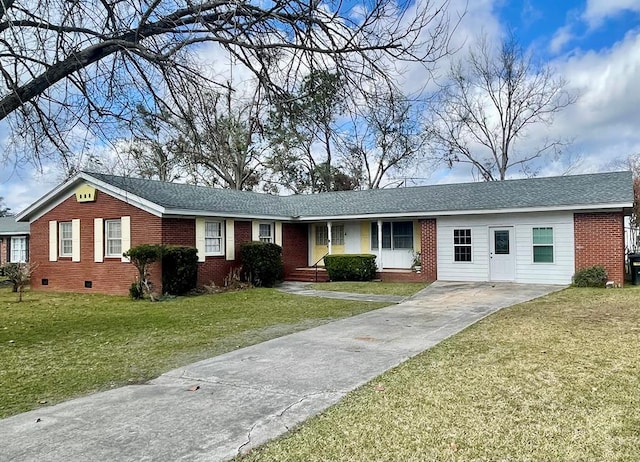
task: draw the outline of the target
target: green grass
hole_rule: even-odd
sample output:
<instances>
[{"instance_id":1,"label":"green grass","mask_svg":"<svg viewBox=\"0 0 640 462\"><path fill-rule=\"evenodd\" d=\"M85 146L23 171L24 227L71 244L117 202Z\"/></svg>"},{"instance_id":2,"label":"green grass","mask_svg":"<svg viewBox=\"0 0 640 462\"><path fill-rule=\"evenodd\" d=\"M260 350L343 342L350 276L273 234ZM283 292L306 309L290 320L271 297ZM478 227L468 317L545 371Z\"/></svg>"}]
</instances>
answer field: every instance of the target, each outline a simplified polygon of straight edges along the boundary
<instances>
[{"instance_id":1,"label":"green grass","mask_svg":"<svg viewBox=\"0 0 640 462\"><path fill-rule=\"evenodd\" d=\"M22 303L16 303L16 295L4 287L0 293L0 418L83 394L131 383L140 383L180 365L324 323L333 319L350 316L381 307L386 304L322 299L289 295L270 289L255 289L238 292L182 298L156 303L132 301L125 297L27 292Z\"/></svg>"},{"instance_id":2,"label":"green grass","mask_svg":"<svg viewBox=\"0 0 640 462\"><path fill-rule=\"evenodd\" d=\"M319 290L336 291L366 294L404 296L410 296L427 286L427 283L405 283L375 282L338 282L316 283L310 285L310 289Z\"/></svg>"},{"instance_id":3,"label":"green grass","mask_svg":"<svg viewBox=\"0 0 640 462\"><path fill-rule=\"evenodd\" d=\"M347 396L342 402L309 421L293 433L249 454L246 461L606 461L638 461L640 451L640 287L615 290L572 288L534 301L503 310L385 374Z\"/></svg>"}]
</instances>

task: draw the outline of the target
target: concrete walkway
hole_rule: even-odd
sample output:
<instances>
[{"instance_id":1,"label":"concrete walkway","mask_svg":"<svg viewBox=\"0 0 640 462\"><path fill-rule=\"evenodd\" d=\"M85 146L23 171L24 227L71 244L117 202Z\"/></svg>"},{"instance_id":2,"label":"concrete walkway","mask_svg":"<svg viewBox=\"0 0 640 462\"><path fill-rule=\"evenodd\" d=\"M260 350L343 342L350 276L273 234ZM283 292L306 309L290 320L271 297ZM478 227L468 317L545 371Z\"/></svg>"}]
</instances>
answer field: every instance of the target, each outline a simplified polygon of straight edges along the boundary
<instances>
[{"instance_id":1,"label":"concrete walkway","mask_svg":"<svg viewBox=\"0 0 640 462\"><path fill-rule=\"evenodd\" d=\"M373 311L235 351L168 372L145 385L128 386L92 395L0 420L0 461L208 461L226 460L285 432L290 428L337 402L348 392L501 308L560 290L562 286L436 282L413 297L397 305Z\"/></svg>"}]
</instances>

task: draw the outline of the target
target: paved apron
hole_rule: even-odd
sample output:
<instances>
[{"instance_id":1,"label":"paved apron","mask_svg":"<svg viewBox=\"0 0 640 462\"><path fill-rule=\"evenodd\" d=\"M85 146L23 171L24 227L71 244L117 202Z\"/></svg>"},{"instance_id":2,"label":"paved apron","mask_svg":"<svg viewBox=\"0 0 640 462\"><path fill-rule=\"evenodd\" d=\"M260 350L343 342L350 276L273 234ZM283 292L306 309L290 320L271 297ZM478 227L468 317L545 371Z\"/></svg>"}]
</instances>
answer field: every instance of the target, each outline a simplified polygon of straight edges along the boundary
<instances>
[{"instance_id":1,"label":"paved apron","mask_svg":"<svg viewBox=\"0 0 640 462\"><path fill-rule=\"evenodd\" d=\"M559 290L563 286L475 283L456 283L436 282L405 302L241 349L171 371L144 385L133 385L91 395L0 420L0 461L80 461L93 460L116 461L216 461L225 460L284 433L290 428L337 402L348 392L501 308Z\"/></svg>"}]
</instances>

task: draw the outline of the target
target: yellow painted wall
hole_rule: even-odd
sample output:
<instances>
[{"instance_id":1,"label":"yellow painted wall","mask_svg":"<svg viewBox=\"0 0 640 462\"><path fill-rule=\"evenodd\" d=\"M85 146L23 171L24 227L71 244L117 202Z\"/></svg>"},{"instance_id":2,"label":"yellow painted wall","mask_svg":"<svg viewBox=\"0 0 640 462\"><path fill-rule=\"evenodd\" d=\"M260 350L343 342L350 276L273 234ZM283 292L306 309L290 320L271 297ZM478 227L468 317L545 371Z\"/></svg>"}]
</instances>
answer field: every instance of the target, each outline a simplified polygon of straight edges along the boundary
<instances>
[{"instance_id":1,"label":"yellow painted wall","mask_svg":"<svg viewBox=\"0 0 640 462\"><path fill-rule=\"evenodd\" d=\"M309 263L313 264L325 255L328 251L328 245L316 245L316 226L326 226L326 223L317 223L310 226L311 232L311 246L312 261ZM345 245L332 245L332 254L345 254ZM323 266L323 262L320 262L318 265Z\"/></svg>"},{"instance_id":2,"label":"yellow painted wall","mask_svg":"<svg viewBox=\"0 0 640 462\"><path fill-rule=\"evenodd\" d=\"M360 232L361 240L361 253L367 254L372 252L371 245L371 221L366 221L361 223L361 228Z\"/></svg>"}]
</instances>

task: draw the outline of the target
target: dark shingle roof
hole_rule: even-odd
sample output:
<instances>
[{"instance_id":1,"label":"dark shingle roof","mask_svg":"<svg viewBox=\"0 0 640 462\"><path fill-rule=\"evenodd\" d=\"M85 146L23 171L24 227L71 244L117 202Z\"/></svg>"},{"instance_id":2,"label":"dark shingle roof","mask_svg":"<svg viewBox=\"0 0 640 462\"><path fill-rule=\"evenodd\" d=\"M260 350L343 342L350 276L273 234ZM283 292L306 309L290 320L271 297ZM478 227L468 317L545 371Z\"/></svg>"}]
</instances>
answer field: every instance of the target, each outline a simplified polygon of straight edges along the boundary
<instances>
[{"instance_id":1,"label":"dark shingle roof","mask_svg":"<svg viewBox=\"0 0 640 462\"><path fill-rule=\"evenodd\" d=\"M16 222L16 218L12 216L8 217L0 217L0 235L4 236L13 235L24 235L29 234L30 230L29 223L20 222Z\"/></svg>"},{"instance_id":2,"label":"dark shingle roof","mask_svg":"<svg viewBox=\"0 0 640 462\"><path fill-rule=\"evenodd\" d=\"M607 173L488 182L437 185L417 187L322 193L308 195L276 196L257 193L218 189L181 184L89 173L92 177L171 210L287 217L328 217L378 215L402 213L408 216L451 212L455 213L493 210L571 208L628 204L633 202L632 177L630 172Z\"/></svg>"}]
</instances>

